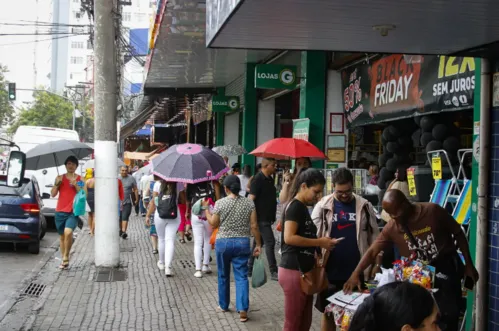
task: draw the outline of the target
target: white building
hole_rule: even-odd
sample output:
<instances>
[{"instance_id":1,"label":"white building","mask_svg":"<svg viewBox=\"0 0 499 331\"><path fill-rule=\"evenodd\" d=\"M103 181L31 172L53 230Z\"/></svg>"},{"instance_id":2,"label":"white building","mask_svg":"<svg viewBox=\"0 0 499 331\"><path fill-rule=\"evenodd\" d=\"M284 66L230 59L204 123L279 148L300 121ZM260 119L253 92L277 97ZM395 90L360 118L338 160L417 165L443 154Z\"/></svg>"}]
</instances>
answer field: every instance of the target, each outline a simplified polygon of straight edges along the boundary
<instances>
[{"instance_id":1,"label":"white building","mask_svg":"<svg viewBox=\"0 0 499 331\"><path fill-rule=\"evenodd\" d=\"M52 42L51 90L57 93L61 93L65 90L65 86L75 86L93 82L93 51L89 33L90 25L94 23L89 20L88 14L82 8L81 0L53 0L53 22L60 26L59 30L66 29L67 32L82 33L82 35L78 35L67 38L55 38ZM123 27L121 33L125 41L133 46L135 42L142 45L142 40L133 33L135 29L148 29L150 24L150 18L154 13L156 6L156 0L132 0L130 5L122 6L122 23ZM137 90L137 84L141 85L143 78L142 74L143 68L138 61L132 59L125 64L123 72L124 86L124 94L130 94ZM143 30L137 35L144 35ZM67 28L60 25L69 25Z\"/></svg>"}]
</instances>

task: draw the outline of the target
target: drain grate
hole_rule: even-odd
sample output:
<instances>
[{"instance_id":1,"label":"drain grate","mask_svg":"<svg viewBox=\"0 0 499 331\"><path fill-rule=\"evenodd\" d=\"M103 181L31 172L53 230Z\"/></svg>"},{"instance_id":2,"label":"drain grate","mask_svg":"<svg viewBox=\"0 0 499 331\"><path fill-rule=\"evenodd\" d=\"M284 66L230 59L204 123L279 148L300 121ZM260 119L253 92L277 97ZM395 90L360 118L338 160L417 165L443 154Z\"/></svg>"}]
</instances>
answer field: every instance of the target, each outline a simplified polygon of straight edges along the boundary
<instances>
[{"instance_id":1,"label":"drain grate","mask_svg":"<svg viewBox=\"0 0 499 331\"><path fill-rule=\"evenodd\" d=\"M133 252L133 247L120 247L120 252Z\"/></svg>"},{"instance_id":2,"label":"drain grate","mask_svg":"<svg viewBox=\"0 0 499 331\"><path fill-rule=\"evenodd\" d=\"M125 281L127 278L127 274L126 270L121 269L117 269L101 268L102 269L98 269L95 277L95 281L98 282L108 282Z\"/></svg>"},{"instance_id":3,"label":"drain grate","mask_svg":"<svg viewBox=\"0 0 499 331\"><path fill-rule=\"evenodd\" d=\"M23 295L29 296L38 297L42 294L46 287L46 285L43 285L35 283L30 283L24 290L22 294Z\"/></svg>"},{"instance_id":4,"label":"drain grate","mask_svg":"<svg viewBox=\"0 0 499 331\"><path fill-rule=\"evenodd\" d=\"M195 263L193 261L189 260L177 260L177 264L181 265L179 266L185 269L190 268L188 269L195 268Z\"/></svg>"}]
</instances>

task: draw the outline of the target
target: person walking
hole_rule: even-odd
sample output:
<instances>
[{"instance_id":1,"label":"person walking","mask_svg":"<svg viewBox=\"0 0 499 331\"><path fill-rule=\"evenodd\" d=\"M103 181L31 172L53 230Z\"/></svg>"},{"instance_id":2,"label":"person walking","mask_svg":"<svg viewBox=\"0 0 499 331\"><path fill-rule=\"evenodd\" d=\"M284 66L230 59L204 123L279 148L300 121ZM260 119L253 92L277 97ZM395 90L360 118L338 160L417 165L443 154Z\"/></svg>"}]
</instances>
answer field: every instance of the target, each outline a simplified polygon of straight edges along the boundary
<instances>
[{"instance_id":1,"label":"person walking","mask_svg":"<svg viewBox=\"0 0 499 331\"><path fill-rule=\"evenodd\" d=\"M154 213L150 213L146 212L145 223L147 229L148 227L152 246L153 249L152 254L158 254L158 237L154 220ZM149 188L146 190L145 194L149 197L149 201L147 209L149 211L149 207L153 202L154 197L153 197L155 181L154 175L151 174L148 178L150 180L149 184Z\"/></svg>"},{"instance_id":2,"label":"person walking","mask_svg":"<svg viewBox=\"0 0 499 331\"><path fill-rule=\"evenodd\" d=\"M191 221L186 217L187 209L187 204L185 190L186 192L186 187L183 183L181 187L183 193L179 197L178 206L179 208L181 221L178 229L178 233L180 237L180 243L186 243L185 239L187 238L188 242L192 240L191 225Z\"/></svg>"},{"instance_id":3,"label":"person walking","mask_svg":"<svg viewBox=\"0 0 499 331\"><path fill-rule=\"evenodd\" d=\"M353 174L346 168L338 168L333 175L333 193L323 198L316 204L312 213L312 219L318 228L317 237L343 238L330 254L326 266L329 288L321 293L317 297L316 307L320 312L324 313L325 308L329 303L327 298L341 290L362 257L379 234L376 215L373 207L369 201L353 193ZM322 321L322 330L335 330L334 318L328 314L323 314ZM369 280L370 272L364 274L362 279Z\"/></svg>"},{"instance_id":4,"label":"person walking","mask_svg":"<svg viewBox=\"0 0 499 331\"><path fill-rule=\"evenodd\" d=\"M344 291L349 294L354 289L360 287L360 275L373 263L380 252L390 248L393 243L404 257L408 257L414 254L419 259L436 268L433 287L439 290L433 294L440 310L442 323L446 324L448 330L458 330L460 311L460 304L462 297L462 281L465 276L475 284L479 280L479 275L473 264L467 239L459 223L442 207L433 203L411 203L401 191L392 188L385 194L382 204L383 208L390 216L393 221L388 222L379 236L366 252L344 286ZM461 252L465 262L464 267L457 250Z\"/></svg>"},{"instance_id":5,"label":"person walking","mask_svg":"<svg viewBox=\"0 0 499 331\"><path fill-rule=\"evenodd\" d=\"M126 166L122 166L120 171L121 175L120 178L122 182L124 189L124 194L125 196L122 202L121 220L120 235L123 239L127 239L128 235L127 233L128 223L130 217L132 212L132 206L138 203L139 199L138 194L137 184L133 176L129 175L128 171Z\"/></svg>"},{"instance_id":6,"label":"person walking","mask_svg":"<svg viewBox=\"0 0 499 331\"><path fill-rule=\"evenodd\" d=\"M84 187L86 194L87 199L87 203L90 209L88 213L88 222L90 230L90 235L93 236L95 232L95 172L92 168L91 171L92 177L86 180ZM124 193L123 186L120 179L118 179L118 198L120 202L124 199ZM88 170L87 168L87 174L90 173Z\"/></svg>"},{"instance_id":7,"label":"person walking","mask_svg":"<svg viewBox=\"0 0 499 331\"><path fill-rule=\"evenodd\" d=\"M180 218L178 206L178 196L177 183L173 182L167 182L156 177L157 180L153 189L153 198L149 206L146 216L147 221L153 212L154 214L154 223L158 237L159 257L157 265L160 270L164 270L166 277L174 276L171 267L174 254L176 233L180 222Z\"/></svg>"},{"instance_id":8,"label":"person walking","mask_svg":"<svg viewBox=\"0 0 499 331\"><path fill-rule=\"evenodd\" d=\"M321 253L320 249L331 250L340 240L327 237L317 238L317 229L311 217L307 207L315 204L321 196L326 181L322 173L316 169L303 169L297 176L294 182L294 187L291 193L292 199L284 208L283 223L283 230L281 236L281 250L282 254L278 276L279 283L284 293L284 312L285 316L284 331L302 331L309 330L312 322L313 295L308 295L302 291L300 281L302 273L310 271L315 266L315 255Z\"/></svg>"},{"instance_id":9,"label":"person walking","mask_svg":"<svg viewBox=\"0 0 499 331\"><path fill-rule=\"evenodd\" d=\"M246 197L249 195L249 191L248 184L251 177L251 166L249 165L244 165L242 174L238 174L238 177L241 183L241 188L242 188L239 193L240 196Z\"/></svg>"},{"instance_id":10,"label":"person walking","mask_svg":"<svg viewBox=\"0 0 499 331\"><path fill-rule=\"evenodd\" d=\"M220 199L220 186L218 181L208 182L210 181L194 184L189 184L186 191L187 195L187 209L186 218L190 220L193 232L194 240L194 252L195 266L196 270L194 276L197 278L202 278L203 274L208 274L212 272L209 265L211 248L210 239L213 230L211 226L207 221L204 209L199 216L191 213L192 206L200 199L208 200L210 205L213 206L216 201Z\"/></svg>"},{"instance_id":11,"label":"person walking","mask_svg":"<svg viewBox=\"0 0 499 331\"><path fill-rule=\"evenodd\" d=\"M75 173L76 170L79 164L78 159L74 156L70 156L65 160L66 174L57 176L55 180L55 184L51 190L51 197L55 197L59 195L56 208L55 219L55 223L57 231L60 237L60 247L62 258L60 269L67 269L69 265L69 256L73 241L73 232L78 224L78 218L73 213L73 204L76 193L80 191L83 187L83 183L80 176Z\"/></svg>"},{"instance_id":12,"label":"person walking","mask_svg":"<svg viewBox=\"0 0 499 331\"><path fill-rule=\"evenodd\" d=\"M276 190L272 176L276 170L276 160L267 158L262 161L262 167L260 172L254 176L251 185L249 198L254 201L256 210L258 225L266 255L272 280L278 281L278 275L277 264L275 254L275 237L272 229L272 225L275 221L276 217L276 209L277 205ZM249 262L249 275L251 278L254 259L251 255ZM255 240L254 247L257 244Z\"/></svg>"},{"instance_id":13,"label":"person walking","mask_svg":"<svg viewBox=\"0 0 499 331\"><path fill-rule=\"evenodd\" d=\"M253 251L253 256L259 256L261 251L261 244L254 204L252 200L240 196L241 184L239 178L234 175L226 176L223 184L226 192L226 197L216 202L212 213L209 207L209 201L205 200L201 203L206 210L206 217L211 226L218 229L215 247L217 263L218 277L219 311L225 312L229 310L230 296L230 267L232 263L236 287L236 309L240 315L240 322L248 321L249 299L248 261L251 254L250 237L251 233L256 239L256 245Z\"/></svg>"}]
</instances>

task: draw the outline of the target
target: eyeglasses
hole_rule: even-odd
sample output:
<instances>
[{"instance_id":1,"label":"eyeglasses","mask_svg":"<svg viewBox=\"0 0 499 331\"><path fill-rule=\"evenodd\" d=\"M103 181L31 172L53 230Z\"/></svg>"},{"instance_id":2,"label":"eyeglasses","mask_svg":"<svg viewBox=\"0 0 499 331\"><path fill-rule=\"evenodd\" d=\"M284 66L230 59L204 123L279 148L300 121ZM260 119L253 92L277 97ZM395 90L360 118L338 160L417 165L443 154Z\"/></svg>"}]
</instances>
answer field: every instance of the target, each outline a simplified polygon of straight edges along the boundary
<instances>
[{"instance_id":1,"label":"eyeglasses","mask_svg":"<svg viewBox=\"0 0 499 331\"><path fill-rule=\"evenodd\" d=\"M351 195L353 193L353 189L352 189L345 191L341 191L335 190L334 193L338 195L347 196Z\"/></svg>"}]
</instances>

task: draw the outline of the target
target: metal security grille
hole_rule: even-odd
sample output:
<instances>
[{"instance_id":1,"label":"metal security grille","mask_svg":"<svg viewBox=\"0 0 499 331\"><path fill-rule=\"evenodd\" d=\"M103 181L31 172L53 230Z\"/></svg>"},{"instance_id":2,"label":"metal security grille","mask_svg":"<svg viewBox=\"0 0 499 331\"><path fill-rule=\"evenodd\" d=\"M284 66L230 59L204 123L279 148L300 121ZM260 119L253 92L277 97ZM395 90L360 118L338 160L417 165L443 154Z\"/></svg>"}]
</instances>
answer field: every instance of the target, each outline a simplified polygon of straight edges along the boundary
<instances>
[{"instance_id":1,"label":"metal security grille","mask_svg":"<svg viewBox=\"0 0 499 331\"><path fill-rule=\"evenodd\" d=\"M225 89L225 95L230 96L238 96L240 99L240 103L241 107L244 106L245 102L244 94L245 84L246 74L243 74L227 85Z\"/></svg>"},{"instance_id":2,"label":"metal security grille","mask_svg":"<svg viewBox=\"0 0 499 331\"><path fill-rule=\"evenodd\" d=\"M185 269L190 269L195 268L195 263L193 261L189 260L178 260L176 261L179 266Z\"/></svg>"},{"instance_id":3,"label":"metal security grille","mask_svg":"<svg viewBox=\"0 0 499 331\"><path fill-rule=\"evenodd\" d=\"M125 281L127 278L127 274L126 270L120 269L101 268L97 270L95 278L96 283L97 282L108 282Z\"/></svg>"},{"instance_id":4,"label":"metal security grille","mask_svg":"<svg viewBox=\"0 0 499 331\"><path fill-rule=\"evenodd\" d=\"M46 287L46 285L43 285L34 283L30 283L24 290L22 293L22 295L37 297L38 297L42 294Z\"/></svg>"}]
</instances>

